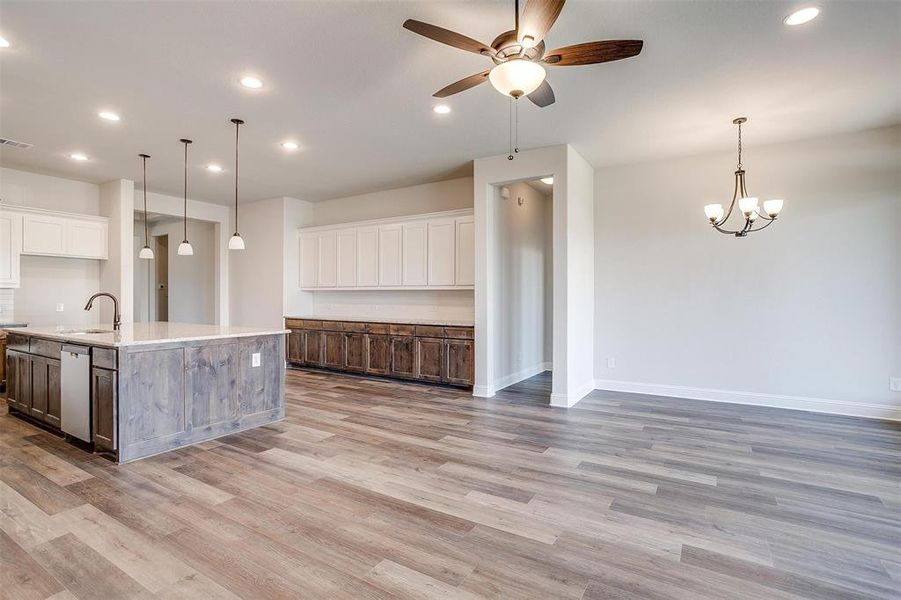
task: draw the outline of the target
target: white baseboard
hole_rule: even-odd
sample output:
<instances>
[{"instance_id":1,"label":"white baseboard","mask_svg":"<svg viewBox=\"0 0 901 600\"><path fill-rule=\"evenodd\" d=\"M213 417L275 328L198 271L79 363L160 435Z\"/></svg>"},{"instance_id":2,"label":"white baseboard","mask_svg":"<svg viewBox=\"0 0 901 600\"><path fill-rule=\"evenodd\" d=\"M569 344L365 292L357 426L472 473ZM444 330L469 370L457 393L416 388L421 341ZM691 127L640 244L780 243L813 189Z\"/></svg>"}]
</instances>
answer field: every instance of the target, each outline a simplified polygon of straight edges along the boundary
<instances>
[{"instance_id":1,"label":"white baseboard","mask_svg":"<svg viewBox=\"0 0 901 600\"><path fill-rule=\"evenodd\" d=\"M479 397L489 398L494 396L494 392L489 386L483 385L474 385L473 388L472 396Z\"/></svg>"},{"instance_id":2,"label":"white baseboard","mask_svg":"<svg viewBox=\"0 0 901 600\"><path fill-rule=\"evenodd\" d=\"M594 388L601 390L644 394L728 403L753 405L859 417L901 421L901 406L892 406L849 402L817 398L768 394L752 392L698 388L691 387L599 379L594 381Z\"/></svg>"},{"instance_id":3,"label":"white baseboard","mask_svg":"<svg viewBox=\"0 0 901 600\"><path fill-rule=\"evenodd\" d=\"M595 389L595 381L588 381L571 393L561 394L551 393L550 406L568 408L573 406L592 391Z\"/></svg>"},{"instance_id":4,"label":"white baseboard","mask_svg":"<svg viewBox=\"0 0 901 600\"><path fill-rule=\"evenodd\" d=\"M538 363L520 371L506 376L496 380L493 385L493 390L500 390L514 384L534 376L550 369L551 363Z\"/></svg>"}]
</instances>

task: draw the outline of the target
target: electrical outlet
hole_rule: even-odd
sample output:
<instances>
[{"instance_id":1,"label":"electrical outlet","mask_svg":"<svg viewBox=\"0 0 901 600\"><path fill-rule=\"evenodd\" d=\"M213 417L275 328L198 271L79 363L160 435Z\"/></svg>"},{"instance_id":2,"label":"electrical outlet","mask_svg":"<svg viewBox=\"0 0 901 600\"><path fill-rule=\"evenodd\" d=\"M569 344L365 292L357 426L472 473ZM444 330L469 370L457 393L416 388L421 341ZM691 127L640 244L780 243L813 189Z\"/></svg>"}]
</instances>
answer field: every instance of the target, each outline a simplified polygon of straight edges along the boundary
<instances>
[{"instance_id":1,"label":"electrical outlet","mask_svg":"<svg viewBox=\"0 0 901 600\"><path fill-rule=\"evenodd\" d=\"M891 377L890 380L890 390L896 392L901 392L901 377Z\"/></svg>"},{"instance_id":2,"label":"electrical outlet","mask_svg":"<svg viewBox=\"0 0 901 600\"><path fill-rule=\"evenodd\" d=\"M64 312L64 304L62 303L57 303L56 306L56 312Z\"/></svg>"},{"instance_id":3,"label":"electrical outlet","mask_svg":"<svg viewBox=\"0 0 901 600\"><path fill-rule=\"evenodd\" d=\"M260 367L261 363L261 354L259 353L252 353L252 367Z\"/></svg>"},{"instance_id":4,"label":"electrical outlet","mask_svg":"<svg viewBox=\"0 0 901 600\"><path fill-rule=\"evenodd\" d=\"M607 360L607 367L612 369L617 367L616 366L616 361L615 357L609 357Z\"/></svg>"}]
</instances>

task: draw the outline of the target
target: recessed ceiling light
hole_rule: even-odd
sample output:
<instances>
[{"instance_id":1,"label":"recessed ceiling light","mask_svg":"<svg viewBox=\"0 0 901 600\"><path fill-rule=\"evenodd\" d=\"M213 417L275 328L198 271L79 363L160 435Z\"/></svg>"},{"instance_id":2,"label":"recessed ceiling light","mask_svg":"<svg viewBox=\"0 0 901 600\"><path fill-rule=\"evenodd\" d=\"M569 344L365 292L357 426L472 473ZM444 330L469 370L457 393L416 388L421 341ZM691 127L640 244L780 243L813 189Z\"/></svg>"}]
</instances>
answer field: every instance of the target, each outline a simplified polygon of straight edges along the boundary
<instances>
[{"instance_id":1,"label":"recessed ceiling light","mask_svg":"<svg viewBox=\"0 0 901 600\"><path fill-rule=\"evenodd\" d=\"M115 122L120 121L120 116L116 113L109 111L101 111L97 114L102 119Z\"/></svg>"},{"instance_id":2,"label":"recessed ceiling light","mask_svg":"<svg viewBox=\"0 0 901 600\"><path fill-rule=\"evenodd\" d=\"M438 114L447 114L451 112L451 108L448 105L440 104L433 107L433 111Z\"/></svg>"},{"instance_id":3,"label":"recessed ceiling light","mask_svg":"<svg viewBox=\"0 0 901 600\"><path fill-rule=\"evenodd\" d=\"M554 177L544 177L546 178L541 178L540 181L548 185L552 185L554 181Z\"/></svg>"},{"instance_id":4,"label":"recessed ceiling light","mask_svg":"<svg viewBox=\"0 0 901 600\"><path fill-rule=\"evenodd\" d=\"M241 79L240 82L244 87L252 89L257 89L262 88L263 82L259 79L255 77L251 76L246 76Z\"/></svg>"},{"instance_id":5,"label":"recessed ceiling light","mask_svg":"<svg viewBox=\"0 0 901 600\"><path fill-rule=\"evenodd\" d=\"M220 165L212 163L206 166L206 169L212 172L218 173L223 171L223 169Z\"/></svg>"},{"instance_id":6,"label":"recessed ceiling light","mask_svg":"<svg viewBox=\"0 0 901 600\"><path fill-rule=\"evenodd\" d=\"M69 154L69 158L76 161L86 161L88 160L88 156L82 153L81 153L75 152L77 153L71 153Z\"/></svg>"},{"instance_id":7,"label":"recessed ceiling light","mask_svg":"<svg viewBox=\"0 0 901 600\"><path fill-rule=\"evenodd\" d=\"M5 37L0 36L0 48L7 48L11 46L10 42L4 38Z\"/></svg>"},{"instance_id":8,"label":"recessed ceiling light","mask_svg":"<svg viewBox=\"0 0 901 600\"><path fill-rule=\"evenodd\" d=\"M293 141L285 141L280 144L283 149L288 150L297 150L299 147L298 143Z\"/></svg>"},{"instance_id":9,"label":"recessed ceiling light","mask_svg":"<svg viewBox=\"0 0 901 600\"><path fill-rule=\"evenodd\" d=\"M804 7L793 12L784 18L784 24L791 26L795 26L804 24L814 19L819 15L820 9L816 7Z\"/></svg>"}]
</instances>

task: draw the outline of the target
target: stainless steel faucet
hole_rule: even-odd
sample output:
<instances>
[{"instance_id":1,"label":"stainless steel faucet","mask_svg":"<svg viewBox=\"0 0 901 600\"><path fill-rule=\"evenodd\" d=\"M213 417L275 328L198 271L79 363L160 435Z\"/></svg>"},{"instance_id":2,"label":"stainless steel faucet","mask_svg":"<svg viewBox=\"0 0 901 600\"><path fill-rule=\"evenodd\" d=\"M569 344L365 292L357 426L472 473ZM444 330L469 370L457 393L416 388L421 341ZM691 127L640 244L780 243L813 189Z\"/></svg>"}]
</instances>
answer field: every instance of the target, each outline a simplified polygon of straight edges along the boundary
<instances>
[{"instance_id":1,"label":"stainless steel faucet","mask_svg":"<svg viewBox=\"0 0 901 600\"><path fill-rule=\"evenodd\" d=\"M99 297L104 296L109 297L114 302L114 313L113 330L120 330L121 320L121 316L119 310L119 302L116 296L107 292L100 292L95 294L90 298L85 306L84 310L88 311L91 310L94 300Z\"/></svg>"}]
</instances>

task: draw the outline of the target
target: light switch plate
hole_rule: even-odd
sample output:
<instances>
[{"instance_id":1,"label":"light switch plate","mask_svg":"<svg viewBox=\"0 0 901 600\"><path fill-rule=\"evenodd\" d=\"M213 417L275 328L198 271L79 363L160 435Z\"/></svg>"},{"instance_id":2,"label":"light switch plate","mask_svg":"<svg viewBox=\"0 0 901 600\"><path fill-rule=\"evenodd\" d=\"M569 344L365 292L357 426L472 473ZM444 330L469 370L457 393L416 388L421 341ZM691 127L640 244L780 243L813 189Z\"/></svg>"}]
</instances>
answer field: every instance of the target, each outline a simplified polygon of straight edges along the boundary
<instances>
[{"instance_id":1,"label":"light switch plate","mask_svg":"<svg viewBox=\"0 0 901 600\"><path fill-rule=\"evenodd\" d=\"M890 390L896 392L901 392L901 377L894 377L890 379Z\"/></svg>"},{"instance_id":2,"label":"light switch plate","mask_svg":"<svg viewBox=\"0 0 901 600\"><path fill-rule=\"evenodd\" d=\"M57 303L56 306L56 312L64 312L64 304L62 303Z\"/></svg>"},{"instance_id":3,"label":"light switch plate","mask_svg":"<svg viewBox=\"0 0 901 600\"><path fill-rule=\"evenodd\" d=\"M252 367L259 367L261 364L261 354L259 353L252 353Z\"/></svg>"},{"instance_id":4,"label":"light switch plate","mask_svg":"<svg viewBox=\"0 0 901 600\"><path fill-rule=\"evenodd\" d=\"M611 357L607 359L607 367L612 369L616 367L616 359L613 357Z\"/></svg>"}]
</instances>

